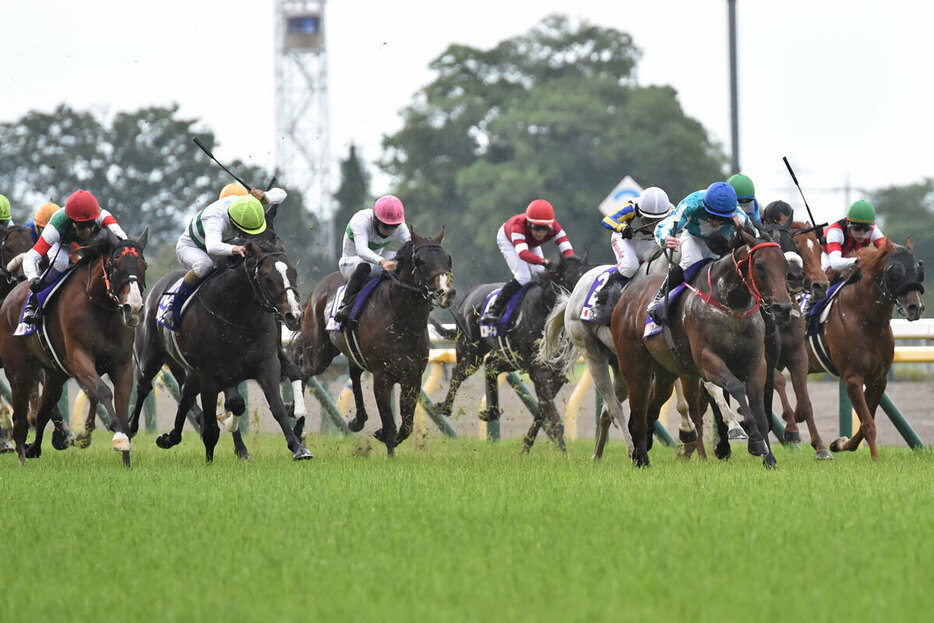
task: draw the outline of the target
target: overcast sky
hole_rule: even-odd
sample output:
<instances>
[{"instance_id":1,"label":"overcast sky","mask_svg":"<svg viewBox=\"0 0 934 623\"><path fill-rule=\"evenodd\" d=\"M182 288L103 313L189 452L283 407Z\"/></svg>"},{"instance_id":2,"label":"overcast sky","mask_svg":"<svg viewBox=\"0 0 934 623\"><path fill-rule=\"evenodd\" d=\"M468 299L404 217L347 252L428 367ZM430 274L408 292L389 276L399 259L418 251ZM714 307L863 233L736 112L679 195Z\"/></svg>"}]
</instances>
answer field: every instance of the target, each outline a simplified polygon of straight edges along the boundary
<instances>
[{"instance_id":1,"label":"overcast sky","mask_svg":"<svg viewBox=\"0 0 934 623\"><path fill-rule=\"evenodd\" d=\"M934 174L934 79L931 75L934 49L929 40L934 14L931 4L898 0L786 0L780 3L737 0L741 169L754 179L762 203L782 197L804 211L780 158L787 154L817 218L839 218L845 207L844 184L851 183L851 202L862 195L858 189L912 183ZM220 146L215 152L220 159L240 158L271 169L274 164L274 0L162 0L150 3L107 0L0 0L4 46L0 68L0 121L14 121L32 109L48 111L61 103L106 114L179 102L182 115L199 118L216 133ZM639 83L673 85L687 114L699 120L729 152L730 142L727 0L662 1L596 0L517 2L481 0L459 3L418 0L330 0L325 12L334 159L344 157L352 140L370 162L380 157L380 138L401 128L399 112L432 77L427 65L453 42L487 49L504 39L526 32L547 14L560 12L631 33L644 55L638 66ZM388 180L378 175L373 193L383 193ZM606 192L619 180L607 179Z\"/></svg>"}]
</instances>

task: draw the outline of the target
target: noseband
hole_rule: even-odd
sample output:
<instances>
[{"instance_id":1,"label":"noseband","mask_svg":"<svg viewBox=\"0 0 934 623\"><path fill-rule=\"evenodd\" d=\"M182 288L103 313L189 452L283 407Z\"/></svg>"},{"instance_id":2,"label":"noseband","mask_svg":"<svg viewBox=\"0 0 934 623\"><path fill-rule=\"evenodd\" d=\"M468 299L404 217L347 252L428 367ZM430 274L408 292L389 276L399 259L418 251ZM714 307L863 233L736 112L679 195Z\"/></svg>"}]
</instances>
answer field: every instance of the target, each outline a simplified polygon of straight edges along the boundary
<instances>
[{"instance_id":1,"label":"noseband","mask_svg":"<svg viewBox=\"0 0 934 623\"><path fill-rule=\"evenodd\" d=\"M711 294L703 292L688 283L684 284L690 291L710 305L740 318L750 317L760 310L763 297L757 286L753 277L753 266L751 260L755 252L762 248L771 247L777 247L781 250L781 245L775 242L762 242L751 247L746 257L740 260L736 259L736 250L734 249L731 254L733 260L735 272L742 280L747 289L755 300L755 304L749 311L738 313L714 298ZM712 291L712 271L713 265L709 265L707 273L708 277L708 288ZM748 277L743 274L741 264L748 262Z\"/></svg>"},{"instance_id":2,"label":"noseband","mask_svg":"<svg viewBox=\"0 0 934 623\"><path fill-rule=\"evenodd\" d=\"M274 296L269 294L264 288L260 279L260 270L267 259L278 257L284 257L288 260L287 253L278 251L267 253L257 260L252 271L246 266L247 262L245 260L244 265L254 297L263 309L268 312L273 314L275 318L281 322L284 322L284 316L276 305L277 301L291 290L295 295L299 301L300 299L297 289L291 285L285 286L278 292Z\"/></svg>"},{"instance_id":3,"label":"noseband","mask_svg":"<svg viewBox=\"0 0 934 623\"><path fill-rule=\"evenodd\" d=\"M410 291L415 292L431 304L436 305L440 303L440 290L430 290L429 285L420 280L417 276L414 264L415 259L420 251L424 249L443 249L442 245L437 243L428 242L413 248L411 259L413 265L412 272L413 276L416 280L416 284L414 285L403 282L398 276L396 272L387 273L394 283L404 289Z\"/></svg>"}]
</instances>

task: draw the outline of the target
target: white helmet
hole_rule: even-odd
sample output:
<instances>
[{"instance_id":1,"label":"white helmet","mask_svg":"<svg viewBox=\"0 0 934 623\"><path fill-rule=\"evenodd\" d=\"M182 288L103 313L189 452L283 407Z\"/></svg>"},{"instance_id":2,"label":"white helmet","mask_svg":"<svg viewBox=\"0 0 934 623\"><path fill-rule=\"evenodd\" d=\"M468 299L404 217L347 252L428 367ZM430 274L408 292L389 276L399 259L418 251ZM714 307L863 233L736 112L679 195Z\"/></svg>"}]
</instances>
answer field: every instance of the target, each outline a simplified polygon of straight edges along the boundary
<instances>
[{"instance_id":1,"label":"white helmet","mask_svg":"<svg viewBox=\"0 0 934 623\"><path fill-rule=\"evenodd\" d=\"M649 187L644 190L635 202L641 212L646 218L655 219L663 218L670 214L674 208L669 199L665 191L657 187Z\"/></svg>"}]
</instances>

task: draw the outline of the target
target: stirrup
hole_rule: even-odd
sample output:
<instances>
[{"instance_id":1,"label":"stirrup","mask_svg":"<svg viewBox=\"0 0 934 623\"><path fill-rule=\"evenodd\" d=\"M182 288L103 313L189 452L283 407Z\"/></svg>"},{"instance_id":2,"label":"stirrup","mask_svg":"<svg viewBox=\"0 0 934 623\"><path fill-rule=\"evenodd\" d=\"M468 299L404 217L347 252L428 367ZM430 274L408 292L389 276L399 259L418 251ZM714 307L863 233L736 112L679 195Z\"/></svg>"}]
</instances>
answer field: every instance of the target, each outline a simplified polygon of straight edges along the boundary
<instances>
[{"instance_id":1,"label":"stirrup","mask_svg":"<svg viewBox=\"0 0 934 623\"><path fill-rule=\"evenodd\" d=\"M30 325L35 325L38 320L38 312L37 308L28 307L23 310L23 323Z\"/></svg>"}]
</instances>

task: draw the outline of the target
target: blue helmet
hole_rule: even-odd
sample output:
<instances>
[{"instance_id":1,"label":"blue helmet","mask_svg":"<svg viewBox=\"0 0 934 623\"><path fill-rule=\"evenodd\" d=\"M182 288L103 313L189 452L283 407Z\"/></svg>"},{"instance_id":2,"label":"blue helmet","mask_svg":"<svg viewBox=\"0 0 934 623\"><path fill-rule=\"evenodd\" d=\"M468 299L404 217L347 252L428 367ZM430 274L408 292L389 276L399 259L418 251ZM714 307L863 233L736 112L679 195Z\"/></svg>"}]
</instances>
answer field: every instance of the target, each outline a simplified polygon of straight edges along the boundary
<instances>
[{"instance_id":1,"label":"blue helmet","mask_svg":"<svg viewBox=\"0 0 934 623\"><path fill-rule=\"evenodd\" d=\"M715 182L706 189L703 200L706 212L714 216L725 219L730 218L735 212L737 205L737 195L734 189L729 183L722 182Z\"/></svg>"}]
</instances>

